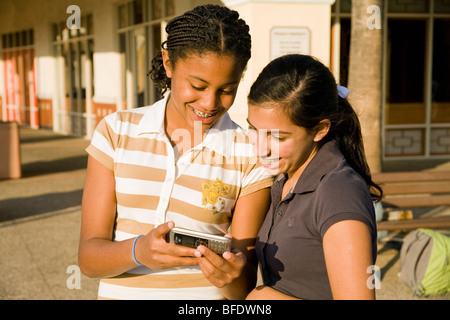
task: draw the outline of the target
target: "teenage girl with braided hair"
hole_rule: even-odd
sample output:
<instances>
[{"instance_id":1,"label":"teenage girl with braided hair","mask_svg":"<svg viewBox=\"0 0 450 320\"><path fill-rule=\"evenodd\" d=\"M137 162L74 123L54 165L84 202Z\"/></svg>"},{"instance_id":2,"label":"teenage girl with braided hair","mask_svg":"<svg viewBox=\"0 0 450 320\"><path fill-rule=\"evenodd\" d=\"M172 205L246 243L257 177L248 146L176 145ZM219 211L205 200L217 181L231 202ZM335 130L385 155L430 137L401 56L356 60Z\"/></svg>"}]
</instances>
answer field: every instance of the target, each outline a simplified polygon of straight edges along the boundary
<instances>
[{"instance_id":1,"label":"teenage girl with braided hair","mask_svg":"<svg viewBox=\"0 0 450 320\"><path fill-rule=\"evenodd\" d=\"M250 57L251 41L248 27L236 12L221 6L207 5L198 7L172 20L166 27L168 38L162 45L162 52L153 59L150 74L154 82L166 95L152 106L117 112L104 118L98 126L88 149L89 156L86 183L83 196L79 262L82 272L91 277L101 277L98 297L112 299L242 299L254 286L256 257L254 251L254 241L268 208L272 178L252 156L252 147L242 129L232 122L227 112L233 102L244 70ZM165 235L175 226L220 235L230 232L233 250L219 255L202 245L194 249L166 242Z\"/></svg>"},{"instance_id":2,"label":"teenage girl with braided hair","mask_svg":"<svg viewBox=\"0 0 450 320\"><path fill-rule=\"evenodd\" d=\"M366 161L358 117L346 98L349 90L337 86L334 77L328 68L311 56L295 54L276 58L264 68L251 88L248 99L249 103L248 121L250 125L249 135L263 166L271 173L277 176L272 187L272 204L257 238L256 249L265 284L253 290L247 299L373 299L375 294L372 281L377 249L377 235L373 201L380 200L382 189L372 181L370 171Z\"/></svg>"}]
</instances>

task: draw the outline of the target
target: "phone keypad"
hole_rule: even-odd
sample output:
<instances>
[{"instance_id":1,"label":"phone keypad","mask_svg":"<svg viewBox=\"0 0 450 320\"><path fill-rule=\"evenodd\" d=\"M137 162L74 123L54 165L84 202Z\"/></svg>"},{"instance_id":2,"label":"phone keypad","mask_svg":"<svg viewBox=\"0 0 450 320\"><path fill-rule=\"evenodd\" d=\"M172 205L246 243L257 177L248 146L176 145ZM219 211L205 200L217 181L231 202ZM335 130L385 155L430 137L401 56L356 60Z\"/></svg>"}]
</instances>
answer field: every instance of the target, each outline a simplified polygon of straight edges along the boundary
<instances>
[{"instance_id":1,"label":"phone keypad","mask_svg":"<svg viewBox=\"0 0 450 320\"><path fill-rule=\"evenodd\" d=\"M230 250L230 246L229 243L225 243L221 241L217 241L211 240L210 239L208 247L213 251L217 253L217 254L221 254L225 252Z\"/></svg>"}]
</instances>

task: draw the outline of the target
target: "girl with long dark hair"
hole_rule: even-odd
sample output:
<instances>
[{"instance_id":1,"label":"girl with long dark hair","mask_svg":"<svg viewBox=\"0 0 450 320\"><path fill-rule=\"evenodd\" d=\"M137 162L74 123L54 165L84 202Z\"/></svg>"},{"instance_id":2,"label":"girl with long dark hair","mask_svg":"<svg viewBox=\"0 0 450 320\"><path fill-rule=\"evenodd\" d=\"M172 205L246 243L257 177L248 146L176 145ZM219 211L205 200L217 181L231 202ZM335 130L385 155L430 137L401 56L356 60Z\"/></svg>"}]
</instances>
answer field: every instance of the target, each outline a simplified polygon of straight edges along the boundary
<instances>
[{"instance_id":1,"label":"girl with long dark hair","mask_svg":"<svg viewBox=\"0 0 450 320\"><path fill-rule=\"evenodd\" d=\"M272 202L264 223L258 235L256 248L258 259L261 265L264 284L252 291L247 299L286 299L290 298L309 299L374 299L374 288L368 284L376 257L376 243L377 235L373 202L381 198L381 189L372 181L370 171L366 161L358 117L346 98L348 89L338 86L330 70L315 58L306 55L294 54L277 58L266 66L252 86L248 97L249 109L248 117L250 138L255 147L255 151L266 170L277 177L272 188Z\"/></svg>"}]
</instances>

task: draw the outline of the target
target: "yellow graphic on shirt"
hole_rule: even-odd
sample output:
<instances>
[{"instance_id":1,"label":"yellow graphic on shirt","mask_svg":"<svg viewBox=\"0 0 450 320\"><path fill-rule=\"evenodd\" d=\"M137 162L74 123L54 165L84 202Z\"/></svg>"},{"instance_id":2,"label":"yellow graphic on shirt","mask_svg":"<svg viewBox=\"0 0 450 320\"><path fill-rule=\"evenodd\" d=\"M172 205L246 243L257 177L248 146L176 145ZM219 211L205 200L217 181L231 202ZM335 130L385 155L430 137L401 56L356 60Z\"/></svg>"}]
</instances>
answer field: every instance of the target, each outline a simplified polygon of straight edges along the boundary
<instances>
[{"instance_id":1,"label":"yellow graphic on shirt","mask_svg":"<svg viewBox=\"0 0 450 320\"><path fill-rule=\"evenodd\" d=\"M221 197L226 195L230 192L231 188L230 186L226 184L218 178L214 181L206 182L202 182L202 204L206 208L210 210L215 214L220 212L224 209L225 205L225 199Z\"/></svg>"}]
</instances>

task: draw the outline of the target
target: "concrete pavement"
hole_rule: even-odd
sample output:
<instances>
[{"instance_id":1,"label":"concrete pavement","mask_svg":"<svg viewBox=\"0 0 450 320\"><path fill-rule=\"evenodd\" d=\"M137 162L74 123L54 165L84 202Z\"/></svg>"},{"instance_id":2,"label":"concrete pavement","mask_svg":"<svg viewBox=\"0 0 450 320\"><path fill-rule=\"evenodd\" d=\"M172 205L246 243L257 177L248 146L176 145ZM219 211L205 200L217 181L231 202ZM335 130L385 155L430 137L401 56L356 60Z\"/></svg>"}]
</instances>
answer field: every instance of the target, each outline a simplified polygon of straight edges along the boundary
<instances>
[{"instance_id":1,"label":"concrete pavement","mask_svg":"<svg viewBox=\"0 0 450 320\"><path fill-rule=\"evenodd\" d=\"M79 234L82 190L84 184L87 155L84 150L88 144L87 140L60 135L44 130L33 130L26 128L20 128L21 148L22 178L13 180L0 180L0 299L96 299L98 280L80 276L81 289L68 289L67 279L71 288L76 281L70 276L75 276L76 271L71 271L70 266L77 265L77 253Z\"/></svg>"},{"instance_id":2,"label":"concrete pavement","mask_svg":"<svg viewBox=\"0 0 450 320\"><path fill-rule=\"evenodd\" d=\"M0 180L0 300L23 299L96 299L97 295L98 280L80 276L79 280L80 288L73 287L77 282L77 256L81 210L81 201L87 156L84 150L88 145L89 141L57 134L44 130L34 130L27 128L20 128L21 146L22 178L13 180ZM450 299L450 294L425 298L415 297L409 288L402 284L397 276L398 268L399 248L394 241L380 246L377 264L381 270L381 289L377 290L377 298L381 300L400 299L406 300L413 299L437 300ZM447 208L434 208L423 214L434 215L449 214Z\"/></svg>"}]
</instances>

